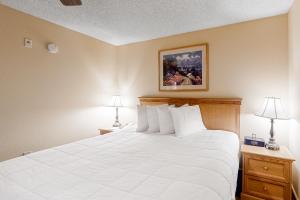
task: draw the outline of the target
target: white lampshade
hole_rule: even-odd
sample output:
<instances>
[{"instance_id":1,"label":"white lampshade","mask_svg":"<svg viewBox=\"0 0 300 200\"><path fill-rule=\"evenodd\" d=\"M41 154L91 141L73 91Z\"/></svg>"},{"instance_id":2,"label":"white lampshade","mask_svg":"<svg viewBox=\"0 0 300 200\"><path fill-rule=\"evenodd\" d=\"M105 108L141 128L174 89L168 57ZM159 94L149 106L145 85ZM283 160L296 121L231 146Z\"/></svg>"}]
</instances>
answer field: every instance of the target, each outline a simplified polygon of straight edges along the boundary
<instances>
[{"instance_id":1,"label":"white lampshade","mask_svg":"<svg viewBox=\"0 0 300 200\"><path fill-rule=\"evenodd\" d=\"M114 107L123 107L122 100L121 96L119 95L115 95L112 97L111 106Z\"/></svg>"},{"instance_id":2,"label":"white lampshade","mask_svg":"<svg viewBox=\"0 0 300 200\"><path fill-rule=\"evenodd\" d=\"M275 119L280 119L285 120L283 119L288 119L288 115L287 114L284 110L282 105L281 102L280 98L272 97L265 97L265 99L264 103L261 108L256 114L258 116L266 118Z\"/></svg>"}]
</instances>

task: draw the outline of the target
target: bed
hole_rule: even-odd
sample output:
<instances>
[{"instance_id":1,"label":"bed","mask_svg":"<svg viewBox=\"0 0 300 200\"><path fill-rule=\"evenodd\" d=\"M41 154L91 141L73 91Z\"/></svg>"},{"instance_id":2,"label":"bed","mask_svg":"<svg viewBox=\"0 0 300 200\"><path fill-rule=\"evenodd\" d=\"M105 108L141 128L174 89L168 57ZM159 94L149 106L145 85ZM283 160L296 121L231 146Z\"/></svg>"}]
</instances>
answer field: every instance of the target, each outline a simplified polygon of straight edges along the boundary
<instances>
[{"instance_id":1,"label":"bed","mask_svg":"<svg viewBox=\"0 0 300 200\"><path fill-rule=\"evenodd\" d=\"M118 131L108 134L82 140L72 143L34 153L6 161L0 163L0 200L111 200L197 200L201 199L210 200L230 200L234 199L239 161L238 157L239 149L239 118L241 99L216 99L184 98L140 97L140 103L146 105L160 104L164 103L182 105L186 103L200 105L203 119L208 130L182 138L169 135L150 134L135 132L135 125L130 125Z\"/></svg>"}]
</instances>

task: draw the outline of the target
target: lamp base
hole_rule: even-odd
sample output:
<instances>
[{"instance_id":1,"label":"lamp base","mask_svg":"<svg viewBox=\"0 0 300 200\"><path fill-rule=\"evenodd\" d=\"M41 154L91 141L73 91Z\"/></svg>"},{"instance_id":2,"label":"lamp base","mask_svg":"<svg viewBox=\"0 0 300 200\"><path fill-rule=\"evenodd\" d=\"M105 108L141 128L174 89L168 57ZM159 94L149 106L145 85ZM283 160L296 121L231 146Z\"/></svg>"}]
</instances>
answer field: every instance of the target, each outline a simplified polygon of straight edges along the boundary
<instances>
[{"instance_id":1,"label":"lamp base","mask_svg":"<svg viewBox=\"0 0 300 200\"><path fill-rule=\"evenodd\" d=\"M119 121L115 121L113 125L113 127L115 127L120 128L122 125Z\"/></svg>"},{"instance_id":2,"label":"lamp base","mask_svg":"<svg viewBox=\"0 0 300 200\"><path fill-rule=\"evenodd\" d=\"M280 147L275 141L273 128L274 120L273 118L269 119L271 120L271 124L270 135L269 141L265 146L267 149L276 151L280 150Z\"/></svg>"},{"instance_id":3,"label":"lamp base","mask_svg":"<svg viewBox=\"0 0 300 200\"><path fill-rule=\"evenodd\" d=\"M113 125L114 128L120 128L122 126L120 122L119 121L118 111L118 107L116 107L116 116L115 121Z\"/></svg>"},{"instance_id":4,"label":"lamp base","mask_svg":"<svg viewBox=\"0 0 300 200\"><path fill-rule=\"evenodd\" d=\"M266 148L270 150L276 151L280 150L280 146L276 143L274 138L270 138L269 141L265 146L265 148Z\"/></svg>"}]
</instances>

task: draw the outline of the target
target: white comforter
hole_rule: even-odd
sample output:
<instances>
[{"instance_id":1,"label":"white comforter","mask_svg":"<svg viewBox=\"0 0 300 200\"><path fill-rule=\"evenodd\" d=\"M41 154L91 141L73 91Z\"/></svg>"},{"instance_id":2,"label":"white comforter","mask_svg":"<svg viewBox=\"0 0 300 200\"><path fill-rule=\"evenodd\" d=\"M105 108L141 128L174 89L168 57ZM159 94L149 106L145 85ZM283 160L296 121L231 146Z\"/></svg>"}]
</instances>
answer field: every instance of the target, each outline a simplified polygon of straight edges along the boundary
<instances>
[{"instance_id":1,"label":"white comforter","mask_svg":"<svg viewBox=\"0 0 300 200\"><path fill-rule=\"evenodd\" d=\"M0 200L7 200L138 200L229 200L234 198L238 168L238 160L239 144L238 137L232 133L221 131L207 131L182 138L176 138L175 136L137 133L127 128L126 130L83 140L73 143L42 151L0 163Z\"/></svg>"}]
</instances>

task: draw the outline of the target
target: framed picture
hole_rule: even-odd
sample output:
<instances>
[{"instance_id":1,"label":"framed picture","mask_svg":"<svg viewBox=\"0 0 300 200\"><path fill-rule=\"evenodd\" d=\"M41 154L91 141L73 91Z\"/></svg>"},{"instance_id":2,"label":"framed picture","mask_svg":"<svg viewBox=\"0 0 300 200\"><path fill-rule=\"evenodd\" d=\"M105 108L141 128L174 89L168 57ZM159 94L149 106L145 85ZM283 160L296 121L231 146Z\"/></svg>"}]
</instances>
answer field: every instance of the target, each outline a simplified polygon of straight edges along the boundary
<instances>
[{"instance_id":1,"label":"framed picture","mask_svg":"<svg viewBox=\"0 0 300 200\"><path fill-rule=\"evenodd\" d=\"M191 91L195 90L202 91L207 91L208 89L208 51L208 44L201 44L197 45L172 49L163 50L159 51L159 91Z\"/></svg>"}]
</instances>

